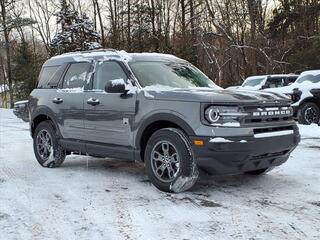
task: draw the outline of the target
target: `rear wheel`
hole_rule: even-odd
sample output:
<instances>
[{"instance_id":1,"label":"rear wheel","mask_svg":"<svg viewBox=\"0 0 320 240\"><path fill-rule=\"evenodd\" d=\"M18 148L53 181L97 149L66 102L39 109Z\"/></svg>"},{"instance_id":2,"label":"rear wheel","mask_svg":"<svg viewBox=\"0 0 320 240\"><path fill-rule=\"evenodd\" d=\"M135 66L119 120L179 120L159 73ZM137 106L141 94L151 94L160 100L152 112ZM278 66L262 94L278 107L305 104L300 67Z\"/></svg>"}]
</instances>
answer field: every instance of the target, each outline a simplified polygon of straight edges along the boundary
<instances>
[{"instance_id":1,"label":"rear wheel","mask_svg":"<svg viewBox=\"0 0 320 240\"><path fill-rule=\"evenodd\" d=\"M314 123L318 124L320 119L320 110L316 103L310 102L306 102L308 103L303 103L298 112L298 119L299 123L307 125Z\"/></svg>"},{"instance_id":2,"label":"rear wheel","mask_svg":"<svg viewBox=\"0 0 320 240\"><path fill-rule=\"evenodd\" d=\"M152 135L147 144L145 154L145 158L146 170L150 180L158 189L168 192L180 192L185 191L192 187L198 178L198 170L195 163L190 141L186 135L180 130L172 128L160 129Z\"/></svg>"},{"instance_id":3,"label":"rear wheel","mask_svg":"<svg viewBox=\"0 0 320 240\"><path fill-rule=\"evenodd\" d=\"M51 121L44 121L39 124L36 128L34 135L33 142L34 152L38 162L41 166L49 168L53 168L58 167L64 162L66 155L66 151L58 143L55 131Z\"/></svg>"}]
</instances>

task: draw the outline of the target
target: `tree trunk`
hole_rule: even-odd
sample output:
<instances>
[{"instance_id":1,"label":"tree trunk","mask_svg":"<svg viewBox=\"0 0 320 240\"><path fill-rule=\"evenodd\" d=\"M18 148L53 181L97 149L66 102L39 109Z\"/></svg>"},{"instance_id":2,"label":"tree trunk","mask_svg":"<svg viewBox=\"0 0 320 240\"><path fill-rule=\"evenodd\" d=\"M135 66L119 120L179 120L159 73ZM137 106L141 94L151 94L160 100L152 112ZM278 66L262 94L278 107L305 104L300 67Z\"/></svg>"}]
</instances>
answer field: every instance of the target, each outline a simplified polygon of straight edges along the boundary
<instances>
[{"instance_id":1,"label":"tree trunk","mask_svg":"<svg viewBox=\"0 0 320 240\"><path fill-rule=\"evenodd\" d=\"M100 27L101 34L101 38L102 46L105 47L105 40L104 29L103 22L101 14L100 7L98 0L94 0L95 2L96 10L98 15Z\"/></svg>"},{"instance_id":2,"label":"tree trunk","mask_svg":"<svg viewBox=\"0 0 320 240\"><path fill-rule=\"evenodd\" d=\"M9 31L7 28L6 24L7 18L6 14L7 14L4 0L1 0L0 5L1 3L1 9L2 25L5 42L6 61L7 67L7 75L9 91L10 103L10 108L13 108L14 106L13 84L12 80L11 63L10 46L9 35Z\"/></svg>"},{"instance_id":3,"label":"tree trunk","mask_svg":"<svg viewBox=\"0 0 320 240\"><path fill-rule=\"evenodd\" d=\"M131 51L131 9L130 9L131 7L130 0L127 0L127 9L128 7L127 16L127 45L128 51Z\"/></svg>"},{"instance_id":4,"label":"tree trunk","mask_svg":"<svg viewBox=\"0 0 320 240\"><path fill-rule=\"evenodd\" d=\"M255 48L257 47L256 38L256 31L257 13L257 6L256 0L247 0L249 16L250 18L250 45ZM257 51L253 50L250 50L251 52L252 71L251 74L252 74L256 75L258 70L257 67Z\"/></svg>"}]
</instances>

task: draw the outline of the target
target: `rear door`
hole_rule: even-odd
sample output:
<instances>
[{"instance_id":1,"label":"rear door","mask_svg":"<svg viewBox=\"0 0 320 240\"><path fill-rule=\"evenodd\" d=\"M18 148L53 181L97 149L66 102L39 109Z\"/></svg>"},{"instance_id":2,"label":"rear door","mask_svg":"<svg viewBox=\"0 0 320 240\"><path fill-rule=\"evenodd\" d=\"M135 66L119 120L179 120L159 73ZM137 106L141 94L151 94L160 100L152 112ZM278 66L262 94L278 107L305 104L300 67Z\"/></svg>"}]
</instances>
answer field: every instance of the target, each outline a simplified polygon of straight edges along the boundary
<instances>
[{"instance_id":1,"label":"rear door","mask_svg":"<svg viewBox=\"0 0 320 240\"><path fill-rule=\"evenodd\" d=\"M68 66L66 71L52 100L52 102L57 110L57 115L61 133L65 139L72 139L81 140L83 139L84 117L83 107L84 95L84 89L86 85L88 73L90 68L91 64L87 62L81 62L77 63L72 63Z\"/></svg>"},{"instance_id":2,"label":"rear door","mask_svg":"<svg viewBox=\"0 0 320 240\"><path fill-rule=\"evenodd\" d=\"M122 62L114 61L105 61L103 62L98 62L95 68L95 72L92 78L92 90L87 91L84 98L85 130L84 137L87 141L106 144L112 144L124 146L130 146L133 140L132 134L132 130L130 127L134 117L136 102L136 94L134 93L123 94L117 93L106 93L104 90L106 83L111 80L122 79L128 82L128 75L125 67ZM92 104L92 99L96 103Z\"/></svg>"}]
</instances>

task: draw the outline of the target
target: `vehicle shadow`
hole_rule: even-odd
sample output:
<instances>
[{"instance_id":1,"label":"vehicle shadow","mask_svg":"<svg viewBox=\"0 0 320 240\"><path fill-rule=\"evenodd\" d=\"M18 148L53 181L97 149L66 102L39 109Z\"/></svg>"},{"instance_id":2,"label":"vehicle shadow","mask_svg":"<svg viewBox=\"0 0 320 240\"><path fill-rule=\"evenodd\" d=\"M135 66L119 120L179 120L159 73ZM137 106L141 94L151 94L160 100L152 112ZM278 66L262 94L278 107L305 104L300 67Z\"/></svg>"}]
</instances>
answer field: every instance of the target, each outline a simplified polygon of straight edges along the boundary
<instances>
[{"instance_id":1,"label":"vehicle shadow","mask_svg":"<svg viewBox=\"0 0 320 240\"><path fill-rule=\"evenodd\" d=\"M257 176L242 174L239 175L213 176L200 171L198 182L186 193L205 195L210 192L215 191L230 192L240 190L238 191L244 190L261 192L261 190L273 192L276 185L277 191L281 191L282 188L287 189L288 185L294 185L298 186L299 184L295 178L287 175L285 176L275 169L275 170L268 173ZM68 156L61 168L66 170L75 169L79 171L92 171L96 173L106 174L110 173L123 174L127 175L128 179L132 178L132 181L138 181L142 184L146 184L151 186L151 182L148 179L143 164L125 160L108 158L98 158L83 156L71 155L73 156Z\"/></svg>"}]
</instances>

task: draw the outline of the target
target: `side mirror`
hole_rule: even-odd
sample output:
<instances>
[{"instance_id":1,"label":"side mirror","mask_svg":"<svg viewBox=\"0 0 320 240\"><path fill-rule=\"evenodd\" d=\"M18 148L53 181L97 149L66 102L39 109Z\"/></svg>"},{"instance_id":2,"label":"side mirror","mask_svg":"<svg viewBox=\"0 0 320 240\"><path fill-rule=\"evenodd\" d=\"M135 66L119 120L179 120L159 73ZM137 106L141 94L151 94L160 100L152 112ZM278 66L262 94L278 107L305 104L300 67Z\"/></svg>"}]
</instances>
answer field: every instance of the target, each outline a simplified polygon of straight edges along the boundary
<instances>
[{"instance_id":1,"label":"side mirror","mask_svg":"<svg viewBox=\"0 0 320 240\"><path fill-rule=\"evenodd\" d=\"M115 79L117 80L113 80L107 81L107 82L105 86L105 91L108 93L116 93L125 94L127 92L126 89L126 85L124 80L122 79Z\"/></svg>"}]
</instances>

